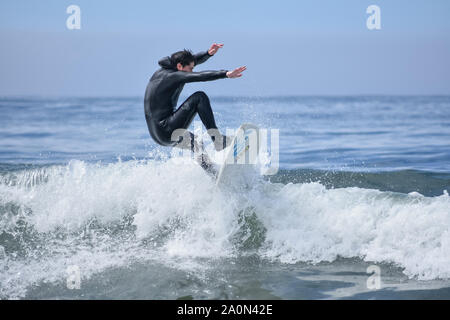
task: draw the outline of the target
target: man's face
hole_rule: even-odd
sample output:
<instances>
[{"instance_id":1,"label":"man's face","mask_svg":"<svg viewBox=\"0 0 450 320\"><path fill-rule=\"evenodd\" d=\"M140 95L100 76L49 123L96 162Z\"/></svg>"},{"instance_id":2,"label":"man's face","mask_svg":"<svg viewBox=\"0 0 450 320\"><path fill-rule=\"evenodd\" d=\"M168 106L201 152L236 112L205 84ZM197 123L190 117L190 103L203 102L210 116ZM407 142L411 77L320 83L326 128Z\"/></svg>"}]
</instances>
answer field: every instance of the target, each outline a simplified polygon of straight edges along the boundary
<instances>
[{"instance_id":1,"label":"man's face","mask_svg":"<svg viewBox=\"0 0 450 320\"><path fill-rule=\"evenodd\" d=\"M191 63L183 67L181 63L179 63L177 64L177 68L179 71L192 72L194 67L194 62L191 62Z\"/></svg>"}]
</instances>

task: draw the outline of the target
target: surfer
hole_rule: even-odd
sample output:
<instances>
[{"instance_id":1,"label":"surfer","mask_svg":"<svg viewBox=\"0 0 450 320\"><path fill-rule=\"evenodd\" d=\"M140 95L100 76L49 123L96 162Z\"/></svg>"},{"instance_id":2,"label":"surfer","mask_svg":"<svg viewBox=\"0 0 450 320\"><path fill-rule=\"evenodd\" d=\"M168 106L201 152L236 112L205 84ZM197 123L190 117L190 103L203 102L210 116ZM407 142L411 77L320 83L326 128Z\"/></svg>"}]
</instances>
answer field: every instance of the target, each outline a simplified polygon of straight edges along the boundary
<instances>
[{"instance_id":1,"label":"surfer","mask_svg":"<svg viewBox=\"0 0 450 320\"><path fill-rule=\"evenodd\" d=\"M194 54L189 50L184 49L157 61L160 67L152 76L146 88L144 104L146 121L151 136L156 143L165 146L170 146L188 149L199 155L196 160L200 163L202 167L208 170L212 164L203 148L202 143L197 142L196 137L193 133L187 130L196 114L198 114L213 142L217 152L231 144L231 138L221 134L216 125L209 98L204 91L197 91L190 96L175 110L179 96L185 84L191 82L210 81L225 78L237 78L242 76L242 71L247 70L245 66L237 68L232 71L225 70L193 72L195 66L205 62L219 50L224 45L214 43L208 50Z\"/></svg>"}]
</instances>

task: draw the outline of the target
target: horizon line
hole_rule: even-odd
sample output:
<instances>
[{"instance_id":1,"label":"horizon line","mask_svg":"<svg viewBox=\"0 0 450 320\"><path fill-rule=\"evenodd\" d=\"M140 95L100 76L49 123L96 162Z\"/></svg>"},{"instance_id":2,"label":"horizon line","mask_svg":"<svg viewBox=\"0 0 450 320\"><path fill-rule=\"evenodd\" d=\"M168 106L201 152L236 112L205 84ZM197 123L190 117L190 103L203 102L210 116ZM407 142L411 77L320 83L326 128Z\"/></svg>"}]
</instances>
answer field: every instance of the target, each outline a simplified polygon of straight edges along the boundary
<instances>
[{"instance_id":1,"label":"horizon line","mask_svg":"<svg viewBox=\"0 0 450 320\"><path fill-rule=\"evenodd\" d=\"M372 93L370 94L285 94L263 95L207 95L211 98L216 98L220 99L227 98L290 98L315 97L450 97L450 93L440 93L420 94L386 93ZM45 95L31 94L0 94L0 99L23 98L34 98L43 99L48 98L52 99L59 98L83 98L87 99L92 98L116 98L121 99L140 98L144 99L144 95L78 95L61 95L49 94ZM180 95L180 99L182 97L189 97L189 95Z\"/></svg>"}]
</instances>

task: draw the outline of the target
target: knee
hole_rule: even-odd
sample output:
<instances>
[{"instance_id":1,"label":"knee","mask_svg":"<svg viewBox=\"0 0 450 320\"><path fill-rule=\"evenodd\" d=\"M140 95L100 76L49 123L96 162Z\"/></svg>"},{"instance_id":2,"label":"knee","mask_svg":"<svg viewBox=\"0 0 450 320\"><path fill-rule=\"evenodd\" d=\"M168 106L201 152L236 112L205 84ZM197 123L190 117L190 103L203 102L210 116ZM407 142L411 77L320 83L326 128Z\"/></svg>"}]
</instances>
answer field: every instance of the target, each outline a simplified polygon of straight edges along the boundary
<instances>
[{"instance_id":1,"label":"knee","mask_svg":"<svg viewBox=\"0 0 450 320\"><path fill-rule=\"evenodd\" d=\"M196 98L201 99L208 99L208 97L204 91L197 91L193 94Z\"/></svg>"}]
</instances>

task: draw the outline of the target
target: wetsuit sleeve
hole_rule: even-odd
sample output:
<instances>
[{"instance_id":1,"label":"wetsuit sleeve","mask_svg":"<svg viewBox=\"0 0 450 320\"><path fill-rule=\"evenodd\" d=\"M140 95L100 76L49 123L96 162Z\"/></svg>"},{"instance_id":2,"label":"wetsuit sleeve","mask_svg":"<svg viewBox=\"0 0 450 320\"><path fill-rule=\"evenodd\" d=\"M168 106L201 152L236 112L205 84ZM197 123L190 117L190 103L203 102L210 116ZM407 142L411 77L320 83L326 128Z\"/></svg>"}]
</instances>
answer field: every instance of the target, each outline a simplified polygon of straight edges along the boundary
<instances>
[{"instance_id":1,"label":"wetsuit sleeve","mask_svg":"<svg viewBox=\"0 0 450 320\"><path fill-rule=\"evenodd\" d=\"M210 81L227 77L226 74L229 70L220 70L218 71L210 71L194 72L190 72L178 71L173 73L172 76L172 80L177 83L202 82L200 81Z\"/></svg>"},{"instance_id":2,"label":"wetsuit sleeve","mask_svg":"<svg viewBox=\"0 0 450 320\"><path fill-rule=\"evenodd\" d=\"M209 55L208 51L202 51L194 55L195 61L195 65L197 65L203 63L209 59L212 55Z\"/></svg>"},{"instance_id":3,"label":"wetsuit sleeve","mask_svg":"<svg viewBox=\"0 0 450 320\"><path fill-rule=\"evenodd\" d=\"M197 65L203 63L209 59L212 55L209 55L208 51L202 51L194 55L194 64ZM162 67L166 69L176 69L176 67L172 65L172 63L170 57L171 56L167 56L162 58L158 61L158 64Z\"/></svg>"}]
</instances>

